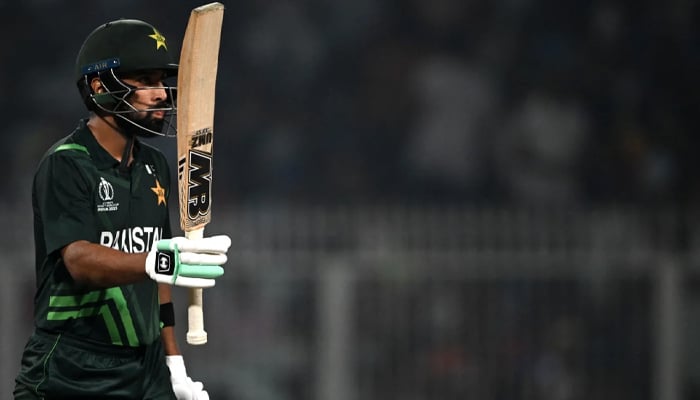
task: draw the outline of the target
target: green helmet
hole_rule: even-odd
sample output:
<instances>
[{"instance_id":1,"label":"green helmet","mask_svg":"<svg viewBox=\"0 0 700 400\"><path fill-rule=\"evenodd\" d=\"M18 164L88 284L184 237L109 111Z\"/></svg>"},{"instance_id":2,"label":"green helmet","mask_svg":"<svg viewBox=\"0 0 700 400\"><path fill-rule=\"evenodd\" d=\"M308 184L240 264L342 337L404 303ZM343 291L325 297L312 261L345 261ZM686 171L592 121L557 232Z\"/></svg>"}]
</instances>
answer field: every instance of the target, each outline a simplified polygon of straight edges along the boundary
<instances>
[{"instance_id":1,"label":"green helmet","mask_svg":"<svg viewBox=\"0 0 700 400\"><path fill-rule=\"evenodd\" d=\"M176 76L178 67L173 55L174 49L170 48L164 36L153 26L143 21L132 19L121 19L101 25L90 33L80 48L75 65L75 77L78 88L85 104L89 110L101 113L112 114L125 120L129 123L145 129L128 118L128 114L145 110L136 110L128 104L127 98L136 88L125 83L120 78L131 72L151 70L161 70L168 76ZM165 87L169 97L169 107L160 107L156 110L166 111L174 115L175 87ZM95 78L99 78L107 93L93 93L90 83ZM148 132L144 135L161 134L154 132Z\"/></svg>"}]
</instances>

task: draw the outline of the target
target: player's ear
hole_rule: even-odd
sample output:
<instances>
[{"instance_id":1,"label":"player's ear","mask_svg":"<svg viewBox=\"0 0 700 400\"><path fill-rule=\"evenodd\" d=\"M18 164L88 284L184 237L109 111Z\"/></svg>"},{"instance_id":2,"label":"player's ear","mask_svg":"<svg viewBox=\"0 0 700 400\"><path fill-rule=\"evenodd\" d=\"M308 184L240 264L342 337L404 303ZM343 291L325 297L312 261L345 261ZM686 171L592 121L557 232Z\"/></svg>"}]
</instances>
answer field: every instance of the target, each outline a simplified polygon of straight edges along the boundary
<instances>
[{"instance_id":1,"label":"player's ear","mask_svg":"<svg viewBox=\"0 0 700 400\"><path fill-rule=\"evenodd\" d=\"M111 94L100 77L95 77L90 80L90 85L91 95L93 102L101 108L114 109L121 99L118 98Z\"/></svg>"},{"instance_id":2,"label":"player's ear","mask_svg":"<svg viewBox=\"0 0 700 400\"><path fill-rule=\"evenodd\" d=\"M105 92L105 89L100 78L99 77L95 77L90 81L90 85L92 92L96 94Z\"/></svg>"}]
</instances>

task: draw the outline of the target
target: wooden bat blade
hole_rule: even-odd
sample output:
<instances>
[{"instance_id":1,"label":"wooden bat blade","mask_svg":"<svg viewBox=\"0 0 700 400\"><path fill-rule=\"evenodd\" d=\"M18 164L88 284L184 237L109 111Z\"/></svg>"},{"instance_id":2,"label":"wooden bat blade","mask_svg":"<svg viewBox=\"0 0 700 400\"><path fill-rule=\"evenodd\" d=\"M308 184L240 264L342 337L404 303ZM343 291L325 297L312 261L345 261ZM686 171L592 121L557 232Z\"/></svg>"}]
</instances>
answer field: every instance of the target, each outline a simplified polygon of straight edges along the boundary
<instances>
[{"instance_id":1,"label":"wooden bat blade","mask_svg":"<svg viewBox=\"0 0 700 400\"><path fill-rule=\"evenodd\" d=\"M178 76L177 122L178 178L180 217L180 225L187 238L202 238L204 226L211 221L211 192L213 161L213 146L215 94L219 49L224 7L221 3L211 3L192 10L184 36L180 57ZM203 344L207 342L207 334L204 329L203 314L202 288L190 289L189 297L187 342L191 344Z\"/></svg>"},{"instance_id":2,"label":"wooden bat blade","mask_svg":"<svg viewBox=\"0 0 700 400\"><path fill-rule=\"evenodd\" d=\"M212 170L215 96L219 48L224 8L221 3L211 3L192 10L183 40L178 75L177 125L178 171L181 228L186 232L204 227L210 220Z\"/></svg>"}]
</instances>

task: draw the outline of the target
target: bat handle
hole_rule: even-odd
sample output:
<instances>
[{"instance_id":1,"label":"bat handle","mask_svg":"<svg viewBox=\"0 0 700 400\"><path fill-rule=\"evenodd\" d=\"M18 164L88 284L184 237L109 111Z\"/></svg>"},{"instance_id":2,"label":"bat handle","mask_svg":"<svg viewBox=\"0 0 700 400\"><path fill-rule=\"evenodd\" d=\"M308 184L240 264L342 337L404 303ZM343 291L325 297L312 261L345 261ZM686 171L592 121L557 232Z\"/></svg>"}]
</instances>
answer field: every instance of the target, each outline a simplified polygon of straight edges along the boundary
<instances>
[{"instance_id":1,"label":"bat handle","mask_svg":"<svg viewBox=\"0 0 700 400\"><path fill-rule=\"evenodd\" d=\"M207 343L207 333L204 329L203 308L203 288L189 288L188 323L188 331L186 335L186 340L188 344L195 345L201 345ZM203 238L203 228L185 232L185 236L190 239L199 239Z\"/></svg>"}]
</instances>

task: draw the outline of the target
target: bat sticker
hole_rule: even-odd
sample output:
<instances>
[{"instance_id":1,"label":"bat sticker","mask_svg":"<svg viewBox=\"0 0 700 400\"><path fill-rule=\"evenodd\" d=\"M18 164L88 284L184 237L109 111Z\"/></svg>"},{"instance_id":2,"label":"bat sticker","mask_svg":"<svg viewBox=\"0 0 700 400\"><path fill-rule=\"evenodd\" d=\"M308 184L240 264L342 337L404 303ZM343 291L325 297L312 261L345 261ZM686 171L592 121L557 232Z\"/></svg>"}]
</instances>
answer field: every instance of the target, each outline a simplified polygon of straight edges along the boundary
<instances>
[{"instance_id":1,"label":"bat sticker","mask_svg":"<svg viewBox=\"0 0 700 400\"><path fill-rule=\"evenodd\" d=\"M209 214L210 210L211 177L212 169L212 154L193 150L190 150L188 154L189 160L188 178L187 201L188 218L195 224L198 223Z\"/></svg>"},{"instance_id":2,"label":"bat sticker","mask_svg":"<svg viewBox=\"0 0 700 400\"><path fill-rule=\"evenodd\" d=\"M197 131L191 138L190 143L190 148L196 148L204 146L213 142L213 129L209 127L210 128L205 128Z\"/></svg>"}]
</instances>

